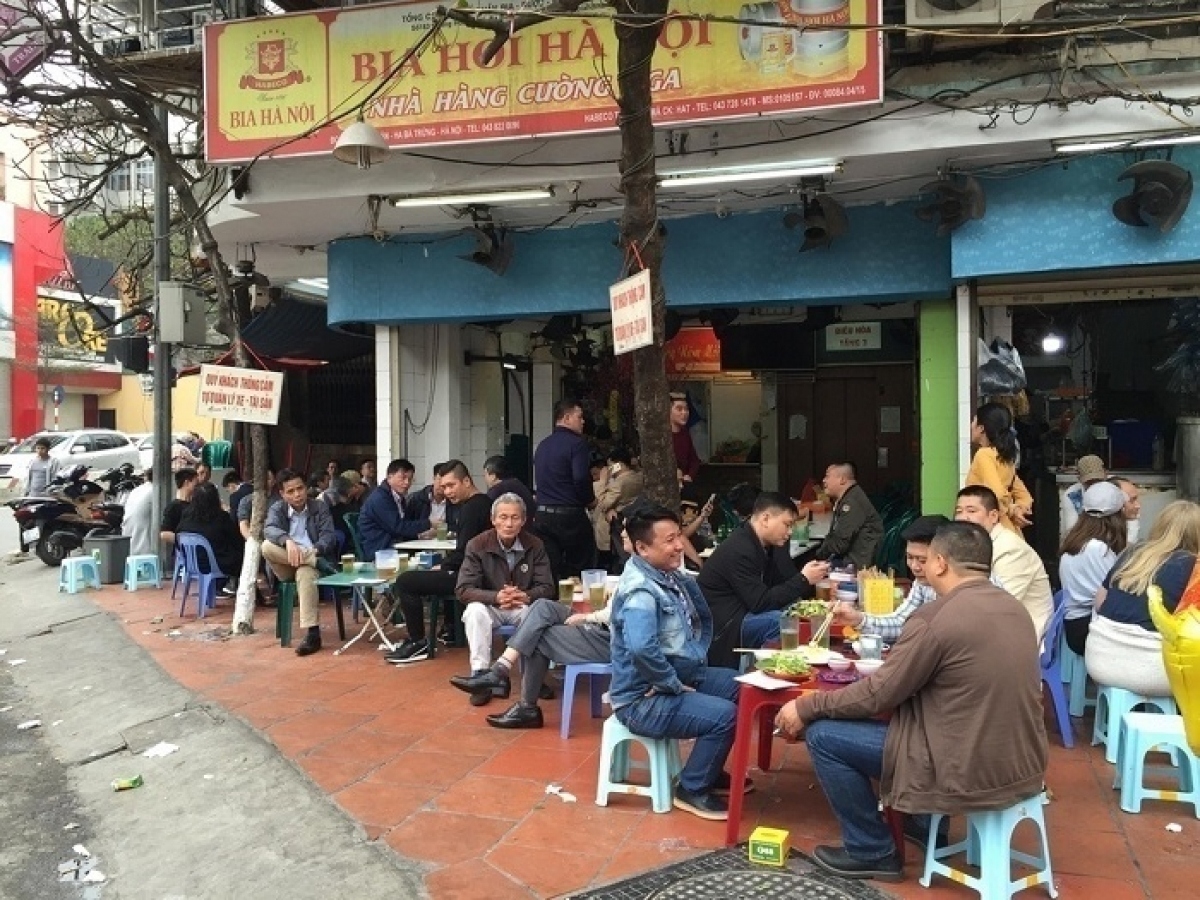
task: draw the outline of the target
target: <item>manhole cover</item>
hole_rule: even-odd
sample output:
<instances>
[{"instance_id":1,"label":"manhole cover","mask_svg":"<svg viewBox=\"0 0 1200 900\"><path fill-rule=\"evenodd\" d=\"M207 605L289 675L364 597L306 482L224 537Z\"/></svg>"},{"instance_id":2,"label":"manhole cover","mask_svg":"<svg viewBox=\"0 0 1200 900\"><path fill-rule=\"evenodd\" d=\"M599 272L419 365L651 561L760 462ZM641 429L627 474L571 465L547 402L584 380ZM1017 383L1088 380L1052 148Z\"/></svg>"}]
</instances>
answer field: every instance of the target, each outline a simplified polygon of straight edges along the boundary
<instances>
[{"instance_id":1,"label":"manhole cover","mask_svg":"<svg viewBox=\"0 0 1200 900\"><path fill-rule=\"evenodd\" d=\"M681 880L656 892L653 900L755 900L774 900L778 898L813 900L853 900L860 895L842 890L837 886L819 882L789 871L756 871L713 873Z\"/></svg>"},{"instance_id":2,"label":"manhole cover","mask_svg":"<svg viewBox=\"0 0 1200 900\"><path fill-rule=\"evenodd\" d=\"M864 881L848 881L828 875L815 868L810 859L794 849L784 868L776 869L750 864L745 844L739 847L716 851L600 887L567 895L568 900L725 900L774 900L778 898L797 900L885 900L890 897Z\"/></svg>"}]
</instances>

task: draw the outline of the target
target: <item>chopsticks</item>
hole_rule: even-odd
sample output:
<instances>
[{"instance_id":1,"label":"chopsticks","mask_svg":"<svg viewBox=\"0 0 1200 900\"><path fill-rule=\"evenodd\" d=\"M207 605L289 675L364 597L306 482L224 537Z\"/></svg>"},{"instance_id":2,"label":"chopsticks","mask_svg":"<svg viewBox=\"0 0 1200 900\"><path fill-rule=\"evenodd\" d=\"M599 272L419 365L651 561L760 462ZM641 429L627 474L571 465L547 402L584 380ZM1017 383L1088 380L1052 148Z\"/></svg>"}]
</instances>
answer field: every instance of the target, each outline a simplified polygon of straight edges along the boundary
<instances>
[{"instance_id":1,"label":"chopsticks","mask_svg":"<svg viewBox=\"0 0 1200 900\"><path fill-rule=\"evenodd\" d=\"M816 634L813 635L809 643L810 648L819 646L822 639L828 631L831 625L833 617L832 613L828 613L824 619Z\"/></svg>"}]
</instances>

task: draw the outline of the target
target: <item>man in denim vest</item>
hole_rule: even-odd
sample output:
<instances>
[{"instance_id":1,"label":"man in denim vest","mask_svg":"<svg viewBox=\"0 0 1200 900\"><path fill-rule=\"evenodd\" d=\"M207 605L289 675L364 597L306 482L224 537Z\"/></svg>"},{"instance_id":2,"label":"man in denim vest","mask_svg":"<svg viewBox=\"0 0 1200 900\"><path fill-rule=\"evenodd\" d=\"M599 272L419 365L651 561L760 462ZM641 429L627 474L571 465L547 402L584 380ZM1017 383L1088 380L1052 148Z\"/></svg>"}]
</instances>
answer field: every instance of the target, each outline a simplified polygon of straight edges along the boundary
<instances>
[{"instance_id":1,"label":"man in denim vest","mask_svg":"<svg viewBox=\"0 0 1200 900\"><path fill-rule=\"evenodd\" d=\"M730 777L722 770L734 739L738 687L733 669L707 667L706 659L713 632L712 615L694 579L682 569L683 545L679 516L664 507L636 502L627 512L626 531L634 552L626 566L612 603L611 638L613 672L610 696L615 715L631 732L651 738L695 739L694 747L679 777L673 805L706 819L721 820L727 818L727 803L719 794L728 794Z\"/></svg>"}]
</instances>

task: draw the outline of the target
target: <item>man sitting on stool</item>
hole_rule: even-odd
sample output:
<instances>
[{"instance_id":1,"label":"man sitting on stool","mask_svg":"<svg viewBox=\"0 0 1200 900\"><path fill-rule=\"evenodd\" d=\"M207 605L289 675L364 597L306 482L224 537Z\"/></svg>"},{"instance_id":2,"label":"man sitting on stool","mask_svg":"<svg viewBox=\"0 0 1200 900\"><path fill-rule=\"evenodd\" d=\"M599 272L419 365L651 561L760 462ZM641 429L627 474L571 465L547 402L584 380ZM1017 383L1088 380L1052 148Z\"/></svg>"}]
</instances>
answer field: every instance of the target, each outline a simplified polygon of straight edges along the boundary
<instances>
[{"instance_id":1,"label":"man sitting on stool","mask_svg":"<svg viewBox=\"0 0 1200 900\"><path fill-rule=\"evenodd\" d=\"M939 528L929 548L924 576L938 596L911 615L884 666L868 677L839 691L810 693L783 707L775 724L791 736L806 728L806 744L818 779L842 828L843 847L816 846L813 856L819 867L841 877L899 880L904 872L890 830L879 813L879 801L902 813L957 815L1003 809L1039 793L1043 788L1048 749L1043 714L1039 656L1032 620L1008 593L987 582L993 545L985 529L970 522L953 522ZM878 798L871 781L880 781ZM891 711L890 721L876 718Z\"/></svg>"},{"instance_id":2,"label":"man sitting on stool","mask_svg":"<svg viewBox=\"0 0 1200 900\"><path fill-rule=\"evenodd\" d=\"M462 564L466 547L470 540L489 529L491 504L486 495L477 490L465 465L458 459L439 464L439 493L443 494L445 503L458 505L458 529L455 549L446 554L436 569L425 571L408 571L400 574L395 583L395 590L401 604L408 633L407 639L395 650L386 657L387 662L395 664L413 663L429 658L430 642L437 637L426 638L424 615L424 596L448 596L455 592L458 572Z\"/></svg>"},{"instance_id":3,"label":"man sitting on stool","mask_svg":"<svg viewBox=\"0 0 1200 900\"><path fill-rule=\"evenodd\" d=\"M319 595L317 583L319 577L318 566L321 557L332 557L337 552L337 541L331 515L323 502L308 499L306 480L302 474L284 468L277 476L283 498L275 501L268 511L263 530L262 554L280 581L295 581L300 610L300 626L307 630L304 638L294 652L301 657L321 650L318 607Z\"/></svg>"},{"instance_id":4,"label":"man sitting on stool","mask_svg":"<svg viewBox=\"0 0 1200 900\"><path fill-rule=\"evenodd\" d=\"M548 556L541 540L523 530L526 517L524 501L513 492L497 497L490 508L493 528L478 535L467 544L457 583L456 594L465 607L462 618L465 627L473 676L485 675L490 669L494 627L498 625L520 625L535 600L555 597L555 589ZM506 699L510 694L510 680L500 676L496 684L480 685L480 691L471 690L471 705L483 706L495 695Z\"/></svg>"}]
</instances>

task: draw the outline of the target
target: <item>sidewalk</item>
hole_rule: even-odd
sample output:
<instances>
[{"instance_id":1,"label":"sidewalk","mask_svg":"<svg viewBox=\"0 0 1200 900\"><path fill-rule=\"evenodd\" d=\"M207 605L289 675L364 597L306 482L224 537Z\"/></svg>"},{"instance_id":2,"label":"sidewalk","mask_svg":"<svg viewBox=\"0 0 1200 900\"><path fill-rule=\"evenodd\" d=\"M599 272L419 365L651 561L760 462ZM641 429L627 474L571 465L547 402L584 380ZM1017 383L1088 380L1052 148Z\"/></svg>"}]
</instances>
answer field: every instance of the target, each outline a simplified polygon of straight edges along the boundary
<instances>
[{"instance_id":1,"label":"sidewalk","mask_svg":"<svg viewBox=\"0 0 1200 900\"><path fill-rule=\"evenodd\" d=\"M198 623L193 602L181 620L166 591L125 592L117 585L86 595L123 622L126 632L183 686L229 710L259 731L360 825L369 839L384 842L403 857L429 864L423 881L431 897L457 900L547 897L602 884L722 846L724 827L678 812L656 816L643 798L616 798L607 809L594 806L600 723L587 717L586 698L577 697L571 739L559 740L560 701L542 703L547 727L538 731L505 732L487 727L483 716L504 709L503 700L478 710L448 684L449 676L466 670L465 650L450 650L433 660L400 668L385 664L375 646L360 642L340 658L332 607L322 605L324 652L301 660L273 638L274 610L257 610L255 636L205 641L203 634L231 620L230 600ZM1053 863L1061 898L1191 898L1200 875L1200 824L1185 805L1148 802L1139 816L1121 813L1111 787L1112 769L1099 750L1086 746L1091 719L1076 722L1077 748L1065 751L1052 727L1049 783L1054 799L1047 812ZM748 798L743 837L758 823L790 829L793 846L809 852L816 843L838 842L838 830L814 777L803 745L776 746L777 772L753 774L759 790ZM941 880L930 891L917 885L919 870L910 847L908 879L900 885L876 885L900 897L973 897L973 892ZM574 804L545 792L551 782L576 796ZM1166 832L1168 822L1181 823L1182 834Z\"/></svg>"}]
</instances>

